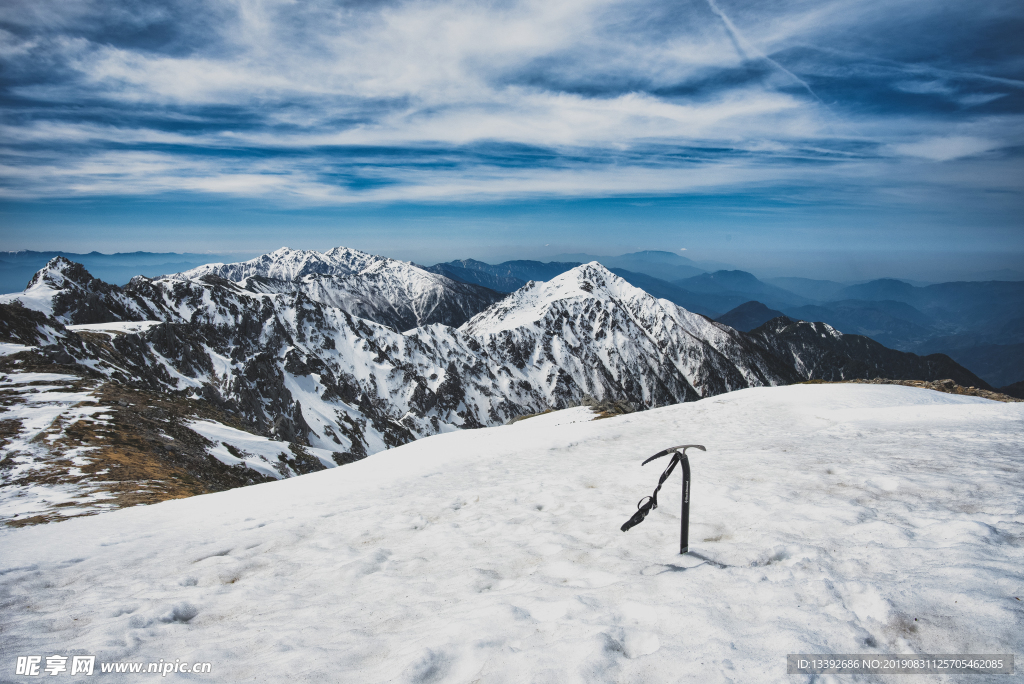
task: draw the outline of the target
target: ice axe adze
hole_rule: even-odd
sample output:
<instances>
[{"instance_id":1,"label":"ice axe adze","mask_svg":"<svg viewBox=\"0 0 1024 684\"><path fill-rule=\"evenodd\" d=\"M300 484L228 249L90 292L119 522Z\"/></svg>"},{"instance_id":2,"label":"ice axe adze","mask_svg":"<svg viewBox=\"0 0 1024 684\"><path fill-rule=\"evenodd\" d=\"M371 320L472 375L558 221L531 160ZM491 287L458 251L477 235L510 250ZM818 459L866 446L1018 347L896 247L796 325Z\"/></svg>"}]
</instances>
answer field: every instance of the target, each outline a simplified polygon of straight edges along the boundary
<instances>
[{"instance_id":1,"label":"ice axe adze","mask_svg":"<svg viewBox=\"0 0 1024 684\"><path fill-rule=\"evenodd\" d=\"M672 457L667 467L660 477L658 485L651 496L645 497L638 502L638 510L628 521L621 526L622 532L626 531L642 522L650 512L658 507L657 495L677 464L681 462L683 473L681 521L680 553L685 554L688 550L688 531L690 487L690 469L688 459L685 452L689 448L697 448L706 452L705 447L701 445L692 444L670 447L645 460L641 466L671 453Z\"/></svg>"}]
</instances>

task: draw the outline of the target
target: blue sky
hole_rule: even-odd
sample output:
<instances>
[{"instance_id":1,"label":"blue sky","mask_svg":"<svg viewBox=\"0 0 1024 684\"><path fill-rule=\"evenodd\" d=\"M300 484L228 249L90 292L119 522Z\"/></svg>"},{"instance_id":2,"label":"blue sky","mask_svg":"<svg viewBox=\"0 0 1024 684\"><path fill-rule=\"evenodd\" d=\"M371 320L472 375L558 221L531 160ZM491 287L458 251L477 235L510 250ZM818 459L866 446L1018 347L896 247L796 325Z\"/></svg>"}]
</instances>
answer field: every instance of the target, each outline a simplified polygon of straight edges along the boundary
<instances>
[{"instance_id":1,"label":"blue sky","mask_svg":"<svg viewBox=\"0 0 1024 684\"><path fill-rule=\"evenodd\" d=\"M952 270L1013 268L1024 261L1024 49L1024 10L1019 2L939 3L916 0L784 2L605 0L454 2L223 0L7 0L0 9L0 249L133 250L243 252L345 245L427 263L454 258L540 258L561 252L611 253L653 248L815 277L838 270L939 280Z\"/></svg>"}]
</instances>

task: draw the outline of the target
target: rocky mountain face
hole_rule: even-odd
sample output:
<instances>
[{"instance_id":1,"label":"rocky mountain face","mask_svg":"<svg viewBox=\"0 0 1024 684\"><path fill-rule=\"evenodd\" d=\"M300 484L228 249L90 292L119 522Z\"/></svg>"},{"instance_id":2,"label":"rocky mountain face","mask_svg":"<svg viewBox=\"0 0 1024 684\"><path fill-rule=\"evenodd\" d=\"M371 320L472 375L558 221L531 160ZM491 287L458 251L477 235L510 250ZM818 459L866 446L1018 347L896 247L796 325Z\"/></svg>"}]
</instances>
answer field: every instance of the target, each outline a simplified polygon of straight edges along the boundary
<instances>
[{"instance_id":1,"label":"rocky mountain face","mask_svg":"<svg viewBox=\"0 0 1024 684\"><path fill-rule=\"evenodd\" d=\"M12 303L0 305L0 384L0 525L18 526L55 521L117 508L180 498L324 470L347 462L342 454L260 436L240 415L183 392L141 390L137 378L131 386L108 376L109 367L102 359L120 359L108 349L111 339L126 333L124 328L142 328L146 324L102 324L69 330L47 315Z\"/></svg>"},{"instance_id":2,"label":"rocky mountain face","mask_svg":"<svg viewBox=\"0 0 1024 684\"><path fill-rule=\"evenodd\" d=\"M826 323L797 321L784 316L772 320L750 332L750 336L758 340L763 348L786 360L802 379L834 381L858 378L887 378L897 380L926 380L951 379L959 385L992 390L990 385L942 353L923 357L910 353L890 349L871 339L860 335L845 335Z\"/></svg>"},{"instance_id":3,"label":"rocky mountain face","mask_svg":"<svg viewBox=\"0 0 1024 684\"><path fill-rule=\"evenodd\" d=\"M506 297L398 262L341 248L323 254L282 250L242 264L216 264L159 279L136 278L120 289L92 278L82 267L59 258L49 262L23 294L0 297L8 324L0 329L16 361L24 346L61 368L123 387L205 403L253 434L311 449L321 463L344 463L425 436L457 429L502 424L518 416L594 401L619 401L646 408L699 399L746 387L778 385L816 378L831 380L881 376L930 380L950 377L963 386L985 384L944 356L919 358L819 324L772 322L748 335L647 294L596 263L580 265L545 282L533 282Z\"/></svg>"}]
</instances>

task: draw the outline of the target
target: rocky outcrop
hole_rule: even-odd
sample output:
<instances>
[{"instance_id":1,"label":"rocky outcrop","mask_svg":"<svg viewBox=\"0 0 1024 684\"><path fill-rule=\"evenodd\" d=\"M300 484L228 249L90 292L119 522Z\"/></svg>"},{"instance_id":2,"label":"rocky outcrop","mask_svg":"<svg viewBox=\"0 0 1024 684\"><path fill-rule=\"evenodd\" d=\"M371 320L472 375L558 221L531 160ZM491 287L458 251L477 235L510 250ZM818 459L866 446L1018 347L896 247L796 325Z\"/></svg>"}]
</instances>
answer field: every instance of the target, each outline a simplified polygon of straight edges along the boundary
<instances>
[{"instance_id":1,"label":"rocky outcrop","mask_svg":"<svg viewBox=\"0 0 1024 684\"><path fill-rule=\"evenodd\" d=\"M787 317L779 317L752 331L749 336L763 349L775 355L793 368L803 380L815 379L833 381L882 377L900 380L923 380L928 381L950 378L960 385L977 387L991 391L992 387L944 354L935 354L923 357L910 353L890 349L869 338L857 335L846 335L827 324L793 320Z\"/></svg>"}]
</instances>

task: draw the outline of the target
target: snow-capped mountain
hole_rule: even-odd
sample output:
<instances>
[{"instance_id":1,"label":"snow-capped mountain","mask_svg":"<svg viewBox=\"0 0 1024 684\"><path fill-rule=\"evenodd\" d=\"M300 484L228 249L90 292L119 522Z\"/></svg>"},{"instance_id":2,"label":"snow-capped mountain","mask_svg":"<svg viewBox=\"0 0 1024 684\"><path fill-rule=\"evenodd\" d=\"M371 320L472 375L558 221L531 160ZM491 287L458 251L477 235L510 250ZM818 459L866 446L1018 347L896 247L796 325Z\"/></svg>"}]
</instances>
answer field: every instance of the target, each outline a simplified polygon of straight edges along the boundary
<instances>
[{"instance_id":1,"label":"snow-capped mountain","mask_svg":"<svg viewBox=\"0 0 1024 684\"><path fill-rule=\"evenodd\" d=\"M741 333L638 290L597 263L583 264L545 283L534 282L476 314L458 329L438 322L405 330L372 319L408 315L417 320L460 296L447 279L404 263L342 249L322 254L282 250L245 264L221 265L157 279L137 277L121 289L92 278L82 267L57 257L39 273L25 293L0 298L46 314L47 338L37 341L9 335L17 344L36 344L50 362L134 387L206 401L244 422L254 433L332 452L341 463L440 432L502 424L518 416L575 405L589 399L624 401L642 409L693 400L742 388L786 384L827 374L839 380L860 367L842 355L857 352L856 344L837 346L835 337L806 335L798 348L789 342L789 333L766 326L752 334ZM885 350L900 357L899 376L886 371L899 365L888 356L867 367L872 375L932 380L915 372L937 373L941 366L922 365L916 356ZM152 321L111 337L79 326L111 321ZM460 308L469 312L478 302Z\"/></svg>"},{"instance_id":2,"label":"snow-capped mountain","mask_svg":"<svg viewBox=\"0 0 1024 684\"><path fill-rule=\"evenodd\" d=\"M322 253L311 250L294 250L284 247L271 253L263 255L249 261L229 264L211 263L177 274L186 279L198 279L205 275L212 274L237 282L252 276L258 276L281 280L296 280L304 276L314 274L344 276L362 273L372 269L387 268L404 263L384 257L369 254L345 247L337 247Z\"/></svg>"},{"instance_id":3,"label":"snow-capped mountain","mask_svg":"<svg viewBox=\"0 0 1024 684\"><path fill-rule=\"evenodd\" d=\"M129 319L161 322L145 331L120 335L102 346L68 347L65 352L122 383L136 383L153 390L181 392L233 408L265 434L334 451L353 459L444 430L500 424L517 416L578 403L588 398L623 400L641 407L660 406L744 387L788 383L796 377L732 331L633 288L597 264L583 265L547 283L533 283L512 299L477 315L458 330L438 323L401 332L351 313L332 299L308 296L318 278L354 278L308 273L288 282L255 273L233 283L215 272L155 279L136 278L123 288L107 287L67 260L54 259L21 301L27 306L59 314L64 321L77 323ZM401 272L382 260L369 267L381 271ZM59 305L40 303L45 286ZM302 270L301 263L287 272L293 276ZM81 308L68 307L79 296ZM412 266L410 281L421 273Z\"/></svg>"},{"instance_id":4,"label":"snow-capped mountain","mask_svg":"<svg viewBox=\"0 0 1024 684\"><path fill-rule=\"evenodd\" d=\"M25 305L51 315L66 325L149 319L176 322L190 322L196 303L189 299L195 292L188 283L219 283L257 294L300 294L313 301L402 331L436 323L457 326L506 295L480 286L458 282L401 261L379 257L340 247L324 253L283 249L248 262L236 264L212 264L178 274L152 279L138 276L121 289L92 277L82 266L57 256L35 275L24 293L0 296L0 301L22 301Z\"/></svg>"},{"instance_id":5,"label":"snow-capped mountain","mask_svg":"<svg viewBox=\"0 0 1024 684\"><path fill-rule=\"evenodd\" d=\"M575 268L544 283L532 282L472 319L459 330L479 340L490 357L526 375L542 374L556 379L556 392L564 390L566 399L571 399L576 387L596 397L625 395L646 406L664 405L747 387L786 384L794 380L791 371L774 361L736 331L663 300L658 300L593 262Z\"/></svg>"},{"instance_id":6,"label":"snow-capped mountain","mask_svg":"<svg viewBox=\"0 0 1024 684\"><path fill-rule=\"evenodd\" d=\"M324 253L284 248L247 262L231 264L210 264L170 277L174 279L195 280L211 274L240 284L246 289L256 292L300 292L312 300L388 326L400 331L435 323L458 326L483 309L502 298L504 294L476 285L455 281L443 275L427 271L407 262L368 254L344 247L337 247Z\"/></svg>"}]
</instances>

